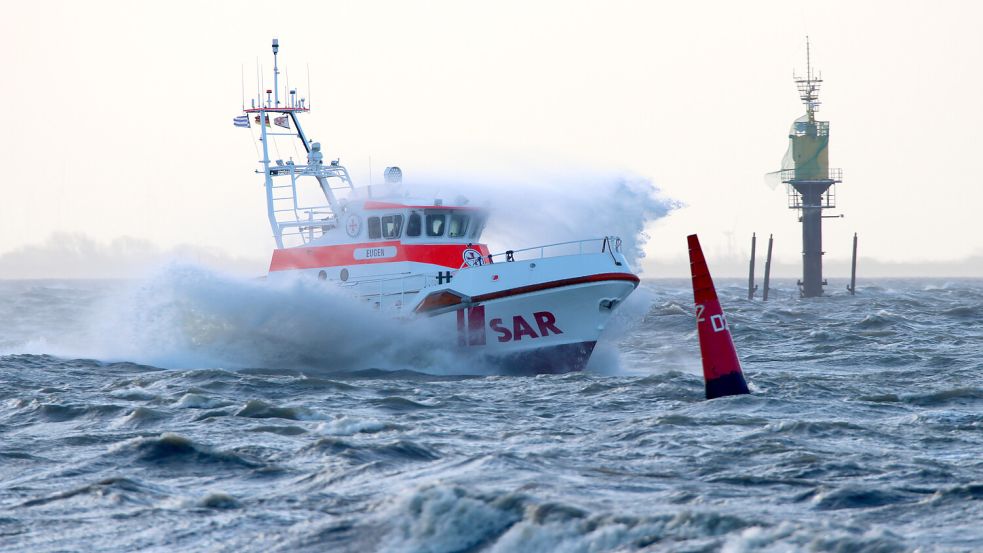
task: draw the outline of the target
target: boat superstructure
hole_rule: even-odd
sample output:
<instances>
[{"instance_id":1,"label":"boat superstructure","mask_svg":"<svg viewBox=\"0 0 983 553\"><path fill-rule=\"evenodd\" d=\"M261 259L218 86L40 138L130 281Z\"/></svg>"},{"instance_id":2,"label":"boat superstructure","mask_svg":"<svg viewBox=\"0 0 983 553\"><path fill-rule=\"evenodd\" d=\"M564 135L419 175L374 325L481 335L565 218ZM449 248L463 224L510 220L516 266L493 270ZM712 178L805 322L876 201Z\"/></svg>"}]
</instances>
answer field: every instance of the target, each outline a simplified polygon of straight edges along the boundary
<instances>
[{"instance_id":1,"label":"boat superstructure","mask_svg":"<svg viewBox=\"0 0 983 553\"><path fill-rule=\"evenodd\" d=\"M619 239L611 236L494 252L480 240L490 213L484 208L471 205L462 196L449 203L442 199L414 197L402 184L402 172L397 166L385 169L385 187L355 187L348 172L338 159L326 162L320 145L304 133L299 116L311 109L293 88L279 92L278 41L273 39L274 88L262 91L235 121L236 126L260 127L261 165L266 192L268 216L276 245L267 277L271 280L290 278L316 279L335 283L372 308L405 316L430 318L438 332L446 334L448 344L497 362L509 373L567 372L583 369L610 314L637 286L640 279L630 270ZM279 157L281 137L302 146L303 150L288 148L305 159Z\"/></svg>"}]
</instances>

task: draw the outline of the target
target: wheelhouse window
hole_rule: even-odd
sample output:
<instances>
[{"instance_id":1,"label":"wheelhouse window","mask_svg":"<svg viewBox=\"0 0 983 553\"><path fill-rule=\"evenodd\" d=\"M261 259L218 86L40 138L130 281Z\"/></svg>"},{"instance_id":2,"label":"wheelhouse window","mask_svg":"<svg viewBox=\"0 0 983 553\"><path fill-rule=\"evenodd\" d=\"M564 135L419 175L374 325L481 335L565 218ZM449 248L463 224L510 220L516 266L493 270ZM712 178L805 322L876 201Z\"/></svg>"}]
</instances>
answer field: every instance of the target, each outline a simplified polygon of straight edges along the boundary
<instances>
[{"instance_id":1,"label":"wheelhouse window","mask_svg":"<svg viewBox=\"0 0 983 553\"><path fill-rule=\"evenodd\" d=\"M389 239L394 239L399 238L402 230L403 222L403 215L388 215L380 217L371 217L367 218L368 232L369 239L378 239L382 238Z\"/></svg>"},{"instance_id":2,"label":"wheelhouse window","mask_svg":"<svg viewBox=\"0 0 983 553\"><path fill-rule=\"evenodd\" d=\"M399 238L402 229L403 217L402 215L390 215L381 217L382 237L388 239L395 239Z\"/></svg>"},{"instance_id":3,"label":"wheelhouse window","mask_svg":"<svg viewBox=\"0 0 983 553\"><path fill-rule=\"evenodd\" d=\"M450 215L448 229L448 237L461 237L465 236L468 226L470 218L468 215L454 213Z\"/></svg>"},{"instance_id":4,"label":"wheelhouse window","mask_svg":"<svg viewBox=\"0 0 983 553\"><path fill-rule=\"evenodd\" d=\"M426 233L428 237L440 237L444 235L446 224L446 216L442 214L431 213L426 215Z\"/></svg>"},{"instance_id":5,"label":"wheelhouse window","mask_svg":"<svg viewBox=\"0 0 983 553\"><path fill-rule=\"evenodd\" d=\"M370 217L367 219L368 231L368 237L371 239L377 239L381 238L382 234L382 229L380 219L379 217Z\"/></svg>"},{"instance_id":6,"label":"wheelhouse window","mask_svg":"<svg viewBox=\"0 0 983 553\"><path fill-rule=\"evenodd\" d=\"M472 240L477 240L480 236L486 221L486 215L482 214L479 214L474 217L471 225L471 229L469 238Z\"/></svg>"},{"instance_id":7,"label":"wheelhouse window","mask_svg":"<svg viewBox=\"0 0 983 553\"><path fill-rule=\"evenodd\" d=\"M420 214L416 212L412 212L409 216L406 229L407 235L409 237L416 237L420 236L422 229L422 218Z\"/></svg>"}]
</instances>

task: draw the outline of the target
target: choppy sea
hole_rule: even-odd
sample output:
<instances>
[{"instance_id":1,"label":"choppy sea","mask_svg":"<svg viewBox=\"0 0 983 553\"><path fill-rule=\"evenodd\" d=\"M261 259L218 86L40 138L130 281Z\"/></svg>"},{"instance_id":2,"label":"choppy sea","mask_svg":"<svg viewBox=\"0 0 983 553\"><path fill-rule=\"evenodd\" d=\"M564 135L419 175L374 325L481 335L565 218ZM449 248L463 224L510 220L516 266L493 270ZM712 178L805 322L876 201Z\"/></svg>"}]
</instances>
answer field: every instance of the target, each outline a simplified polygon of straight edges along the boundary
<instances>
[{"instance_id":1,"label":"choppy sea","mask_svg":"<svg viewBox=\"0 0 983 553\"><path fill-rule=\"evenodd\" d=\"M983 280L886 280L861 284L853 297L834 279L827 299L799 299L793 282L778 281L769 302L749 301L739 281L717 282L753 395L704 401L690 285L686 280L645 280L611 325L586 373L525 377L493 376L440 349L419 325L389 320L309 284L277 287L188 267L172 267L144 281L0 281L0 551L122 551L555 552L716 551L983 551Z\"/></svg>"}]
</instances>

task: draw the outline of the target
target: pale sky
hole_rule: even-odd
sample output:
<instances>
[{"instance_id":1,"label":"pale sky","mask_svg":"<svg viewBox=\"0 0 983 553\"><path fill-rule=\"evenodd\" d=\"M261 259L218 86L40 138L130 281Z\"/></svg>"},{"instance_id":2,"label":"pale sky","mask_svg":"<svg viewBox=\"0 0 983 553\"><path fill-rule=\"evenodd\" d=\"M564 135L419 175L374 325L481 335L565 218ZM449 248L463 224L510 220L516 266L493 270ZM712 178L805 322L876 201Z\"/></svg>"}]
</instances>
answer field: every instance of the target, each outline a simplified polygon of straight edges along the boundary
<instances>
[{"instance_id":1,"label":"pale sky","mask_svg":"<svg viewBox=\"0 0 983 553\"><path fill-rule=\"evenodd\" d=\"M280 38L282 65L294 86L306 89L306 69L310 66L312 113L305 117L305 130L351 170L357 184L367 184L370 158L376 181L386 165L400 165L407 176L472 179L564 168L647 179L684 207L649 225L645 277L679 273L687 233L699 232L709 256L744 258L751 232L776 234L776 264L799 265L801 230L781 188L770 190L762 175L779 168L791 121L803 113L792 79L793 70L805 71L804 35L811 36L813 60L825 79L819 118L831 121L830 162L845 172L836 199L845 218L824 221L826 258L831 266L848 258L852 232L860 232L862 255L883 262L946 262L983 254L979 212L983 199L983 174L977 169L983 128L979 92L983 87L983 4L976 2L805 2L784 0L771 2L413 2L6 2L0 26L0 79L7 131L0 136L3 160L0 256L49 244L54 233L69 233L106 245L122 238L144 240L163 250L192 246L265 264L273 246L249 133L230 124L240 110L242 67L248 92L255 89L256 58L270 71L270 38Z\"/></svg>"}]
</instances>

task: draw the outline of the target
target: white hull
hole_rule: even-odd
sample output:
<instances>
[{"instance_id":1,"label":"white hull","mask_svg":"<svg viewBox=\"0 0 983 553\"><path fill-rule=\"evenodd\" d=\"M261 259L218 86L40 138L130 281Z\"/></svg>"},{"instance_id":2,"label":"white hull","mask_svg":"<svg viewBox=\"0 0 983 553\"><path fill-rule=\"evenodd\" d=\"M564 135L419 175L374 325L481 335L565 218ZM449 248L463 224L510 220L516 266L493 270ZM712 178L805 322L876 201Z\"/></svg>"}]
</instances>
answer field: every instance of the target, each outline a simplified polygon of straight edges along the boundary
<instances>
[{"instance_id":1,"label":"white hull","mask_svg":"<svg viewBox=\"0 0 983 553\"><path fill-rule=\"evenodd\" d=\"M420 274L341 284L348 287L371 308L392 312L394 316L424 317L429 319L435 332L446 338L447 345L476 356L480 362L491 362L504 372L512 374L560 373L582 370L614 310L637 286L639 280L629 269L622 253L608 252L537 258L511 262L499 262L457 270L449 283L440 283L431 275ZM314 279L317 271L305 270L294 275Z\"/></svg>"},{"instance_id":2,"label":"white hull","mask_svg":"<svg viewBox=\"0 0 983 553\"><path fill-rule=\"evenodd\" d=\"M470 306L436 315L434 321L442 335L455 337L457 346L496 364L505 372L525 374L536 373L559 373L583 370L616 305L622 301L634 290L635 283L623 280L607 280L555 287L545 290L474 303Z\"/></svg>"}]
</instances>

